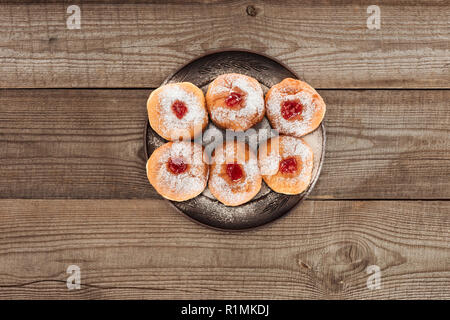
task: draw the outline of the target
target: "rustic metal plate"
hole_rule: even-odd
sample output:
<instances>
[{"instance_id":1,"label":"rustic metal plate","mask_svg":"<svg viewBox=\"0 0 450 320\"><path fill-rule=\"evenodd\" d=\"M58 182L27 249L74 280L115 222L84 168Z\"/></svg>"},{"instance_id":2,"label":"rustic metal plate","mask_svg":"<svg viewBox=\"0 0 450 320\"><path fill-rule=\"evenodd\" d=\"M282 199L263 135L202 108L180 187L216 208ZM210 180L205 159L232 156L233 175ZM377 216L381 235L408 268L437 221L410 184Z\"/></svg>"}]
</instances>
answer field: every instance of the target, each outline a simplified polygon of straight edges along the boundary
<instances>
[{"instance_id":1,"label":"rustic metal plate","mask_svg":"<svg viewBox=\"0 0 450 320\"><path fill-rule=\"evenodd\" d=\"M271 191L264 182L260 192L249 202L237 207L227 207L215 199L207 188L202 194L193 199L182 202L170 201L178 210L197 222L217 229L234 230L242 230L261 226L282 216L303 200L310 193L319 177L324 157L326 139L325 128L323 124L317 129L303 138L311 146L314 152L314 164L312 177L310 185L301 195L284 195ZM280 82L286 77L298 78L296 74L280 63L271 58L258 54L246 51L231 50L212 53L191 61L166 79L163 84L186 81L195 84L206 93L207 85L219 75L226 73L239 73L248 75L255 78L261 83L265 94L271 86ZM148 158L157 147L167 142L154 131L146 120L144 136L144 146ZM253 128L257 129L270 128L269 121L265 118L262 122ZM208 129L224 131L219 129L210 121ZM202 144L206 146L213 142L203 138Z\"/></svg>"}]
</instances>

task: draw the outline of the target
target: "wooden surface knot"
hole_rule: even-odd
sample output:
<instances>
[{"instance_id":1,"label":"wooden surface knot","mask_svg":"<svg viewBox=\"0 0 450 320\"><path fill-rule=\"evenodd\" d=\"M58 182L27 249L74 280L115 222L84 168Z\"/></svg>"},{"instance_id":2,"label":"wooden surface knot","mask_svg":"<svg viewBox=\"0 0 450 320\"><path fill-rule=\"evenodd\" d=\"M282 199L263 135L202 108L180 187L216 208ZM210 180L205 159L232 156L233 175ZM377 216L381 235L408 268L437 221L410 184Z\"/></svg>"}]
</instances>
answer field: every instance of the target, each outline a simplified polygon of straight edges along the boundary
<instances>
[{"instance_id":1,"label":"wooden surface knot","mask_svg":"<svg viewBox=\"0 0 450 320\"><path fill-rule=\"evenodd\" d=\"M376 259L374 252L365 244L361 242L347 241L343 242L332 243L328 246L315 251L302 254L299 255L298 264L303 267L310 276L323 291L333 294L342 292L346 289L348 280L355 275L365 271L367 266L374 263Z\"/></svg>"},{"instance_id":2,"label":"wooden surface knot","mask_svg":"<svg viewBox=\"0 0 450 320\"><path fill-rule=\"evenodd\" d=\"M253 17L257 15L257 9L252 5L248 5L246 9L247 16L248 15Z\"/></svg>"}]
</instances>

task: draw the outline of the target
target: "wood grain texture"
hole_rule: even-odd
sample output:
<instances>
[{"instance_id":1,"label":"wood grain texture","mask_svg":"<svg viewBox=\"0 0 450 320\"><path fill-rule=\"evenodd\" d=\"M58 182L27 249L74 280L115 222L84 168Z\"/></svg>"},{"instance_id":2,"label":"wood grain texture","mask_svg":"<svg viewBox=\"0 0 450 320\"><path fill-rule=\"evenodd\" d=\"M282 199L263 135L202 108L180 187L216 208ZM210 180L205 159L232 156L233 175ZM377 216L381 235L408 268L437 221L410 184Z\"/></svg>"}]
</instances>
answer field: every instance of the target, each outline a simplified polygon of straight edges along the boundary
<instances>
[{"instance_id":1,"label":"wood grain texture","mask_svg":"<svg viewBox=\"0 0 450 320\"><path fill-rule=\"evenodd\" d=\"M374 1L241 1L206 0L192 1L81 1L82 30L66 29L67 7L73 3L51 0L44 3L28 0L19 2L0 0L0 89L0 111L0 299L334 299L450 299L450 90L424 90L429 89L450 89L450 29L448 0L388 0L378 3L381 10L381 30L367 30L367 8ZM276 57L320 91L328 107L325 121L328 141L322 174L310 198L288 215L271 224L252 231L228 233L211 230L189 221L158 196L146 179L143 132L146 116L145 103L150 92L170 74L188 61L209 51L238 47ZM68 265L81 266L82 289L69 291L66 286ZM369 290L366 285L368 265L381 267L381 290ZM352 88L409 89L419 90L348 90ZM253 15L246 13L249 5L254 6Z\"/></svg>"},{"instance_id":2,"label":"wood grain texture","mask_svg":"<svg viewBox=\"0 0 450 320\"><path fill-rule=\"evenodd\" d=\"M146 118L145 102L150 90L2 90L0 96L0 198L153 198L158 197L147 181L145 170L146 159L143 148L143 131ZM442 90L411 91L407 90L320 90L328 106L326 118L327 140L325 160L321 176L311 196L316 199L450 199L450 148L448 124L450 120L450 91Z\"/></svg>"},{"instance_id":3,"label":"wood grain texture","mask_svg":"<svg viewBox=\"0 0 450 320\"><path fill-rule=\"evenodd\" d=\"M374 1L309 1L291 1L204 1L188 3L179 1L147 3L104 3L86 1L81 4L81 30L67 30L66 25L68 4L63 2L18 4L13 2L1 2L0 7L0 87L8 88L91 87L157 87L168 74L192 59L209 51L232 47L253 50L273 56L283 61L308 82L319 88L449 88L450 40L449 8L447 1L385 1L379 4L381 11L381 30L369 30L366 25L368 7ZM247 15L248 4L254 5L256 16Z\"/></svg>"},{"instance_id":4,"label":"wood grain texture","mask_svg":"<svg viewBox=\"0 0 450 320\"><path fill-rule=\"evenodd\" d=\"M21 298L121 298L216 299L237 298L306 299L311 298L344 299L348 298L361 299L383 298L410 299L450 298L450 247L448 241L450 234L450 201L307 201L286 217L260 229L241 233L227 233L210 230L193 223L174 211L167 202L159 200L6 200L0 200L0 299ZM69 291L66 286L66 269L73 263L81 268L82 289ZM368 275L365 268L375 264L381 268L381 290L369 290L366 286Z\"/></svg>"}]
</instances>

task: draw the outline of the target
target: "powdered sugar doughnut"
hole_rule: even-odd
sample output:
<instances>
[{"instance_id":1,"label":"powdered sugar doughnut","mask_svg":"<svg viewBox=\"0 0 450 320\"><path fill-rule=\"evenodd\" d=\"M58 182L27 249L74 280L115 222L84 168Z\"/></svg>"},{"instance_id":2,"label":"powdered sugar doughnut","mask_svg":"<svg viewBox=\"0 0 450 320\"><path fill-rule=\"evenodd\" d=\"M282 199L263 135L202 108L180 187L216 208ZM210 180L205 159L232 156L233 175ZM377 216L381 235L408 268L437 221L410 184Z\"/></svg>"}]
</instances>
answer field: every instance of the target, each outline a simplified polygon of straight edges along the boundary
<instances>
[{"instance_id":1,"label":"powdered sugar doughnut","mask_svg":"<svg viewBox=\"0 0 450 320\"><path fill-rule=\"evenodd\" d=\"M281 82L273 86L268 92L265 99L267 116L273 128L277 129L281 134L292 135L298 137L305 135L313 131L319 126L323 119L326 111L326 106L320 95L310 86L303 81L287 78Z\"/></svg>"},{"instance_id":2,"label":"powdered sugar doughnut","mask_svg":"<svg viewBox=\"0 0 450 320\"><path fill-rule=\"evenodd\" d=\"M210 191L219 201L228 206L238 206L251 200L259 191L261 187L262 179L259 170L256 155L249 149L248 145L242 142L238 142L234 141L234 143L226 143L222 146L217 147L213 154L213 162L210 168L210 177L208 185Z\"/></svg>"},{"instance_id":3,"label":"powdered sugar doughnut","mask_svg":"<svg viewBox=\"0 0 450 320\"><path fill-rule=\"evenodd\" d=\"M279 136L270 139L265 143L260 146L258 153L258 159L261 173L266 184L275 192L292 195L302 193L308 186L311 180L313 165L313 152L303 139L289 136Z\"/></svg>"},{"instance_id":4,"label":"powdered sugar doughnut","mask_svg":"<svg viewBox=\"0 0 450 320\"><path fill-rule=\"evenodd\" d=\"M175 142L169 142L156 149L152 154L147 163L147 174L149 181L159 194L168 199L175 201L184 201L195 197L201 193L205 188L207 184L209 167L203 160L203 151L202 146L190 142L180 141Z\"/></svg>"},{"instance_id":5,"label":"powdered sugar doughnut","mask_svg":"<svg viewBox=\"0 0 450 320\"><path fill-rule=\"evenodd\" d=\"M180 83L173 83L162 86L152 92L147 102L147 106L149 121L152 128L162 137L167 140L177 140L181 137L188 138L192 138L206 127L208 119L203 92L197 87L191 83L185 82Z\"/></svg>"},{"instance_id":6,"label":"powdered sugar doughnut","mask_svg":"<svg viewBox=\"0 0 450 320\"><path fill-rule=\"evenodd\" d=\"M245 75L232 73L221 75L218 77L209 85L206 96L207 107L212 121L218 126L222 128L238 131L244 131L261 121L264 116L265 111L263 93L261 86L257 80Z\"/></svg>"}]
</instances>

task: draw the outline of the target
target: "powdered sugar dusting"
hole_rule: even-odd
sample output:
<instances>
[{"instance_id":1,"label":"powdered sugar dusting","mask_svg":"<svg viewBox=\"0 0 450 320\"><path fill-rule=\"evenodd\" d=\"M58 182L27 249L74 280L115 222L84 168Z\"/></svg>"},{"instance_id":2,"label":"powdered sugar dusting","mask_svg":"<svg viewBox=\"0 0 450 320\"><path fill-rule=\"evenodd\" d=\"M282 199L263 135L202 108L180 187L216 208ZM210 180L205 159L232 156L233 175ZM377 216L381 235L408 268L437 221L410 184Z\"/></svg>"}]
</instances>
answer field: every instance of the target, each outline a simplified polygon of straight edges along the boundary
<instances>
[{"instance_id":1,"label":"powdered sugar dusting","mask_svg":"<svg viewBox=\"0 0 450 320\"><path fill-rule=\"evenodd\" d=\"M169 136L173 130L188 130L197 125L202 124L206 116L206 111L202 104L200 98L193 93L187 91L182 87L177 84L170 84L163 87L161 92L159 94L160 111L162 123L161 130L163 130L165 135ZM173 103L178 100L186 104L187 110L184 116L180 119L175 115L171 108L172 108Z\"/></svg>"},{"instance_id":2,"label":"powdered sugar dusting","mask_svg":"<svg viewBox=\"0 0 450 320\"><path fill-rule=\"evenodd\" d=\"M224 107L222 106L215 106L211 112L211 118L218 123L223 123L229 121L239 121L242 127L248 127L256 117L264 112L264 105L263 92L261 86L259 85L255 87L247 78L237 74L228 74L224 76L227 86L215 84L210 93L214 95L220 93L231 93L237 87L245 93L245 99L243 103L243 107L238 109Z\"/></svg>"},{"instance_id":3,"label":"powdered sugar dusting","mask_svg":"<svg viewBox=\"0 0 450 320\"><path fill-rule=\"evenodd\" d=\"M220 148L220 150L216 150L215 157L214 156L215 165L212 170L209 181L210 187L216 190L220 190L222 198L228 203L240 203L248 200L249 194L254 195L254 188L247 187L254 184L257 180L261 178L257 159L255 155L251 153L249 159L246 161L242 161L237 155L236 162L241 165L245 174L245 178L241 181L235 182L231 185L221 176L222 165L227 163L226 159L234 158L235 152L234 148L226 148L226 151ZM240 151L238 147L236 151ZM219 151L223 150L223 152Z\"/></svg>"},{"instance_id":4,"label":"powdered sugar dusting","mask_svg":"<svg viewBox=\"0 0 450 320\"><path fill-rule=\"evenodd\" d=\"M267 114L270 119L274 127L284 134L297 136L301 136L309 132L311 127L316 106L311 93L308 91L304 90L292 95L286 95L283 89L275 88L274 87L266 104ZM281 106L285 101L289 101L291 100L299 100L303 106L303 109L301 114L302 118L301 120L286 120L281 113Z\"/></svg>"},{"instance_id":5,"label":"powdered sugar dusting","mask_svg":"<svg viewBox=\"0 0 450 320\"><path fill-rule=\"evenodd\" d=\"M300 156L302 163L302 167L300 173L295 177L283 177L281 178L287 180L285 181L300 180L306 182L312 170L313 165L312 152L310 148L301 139L293 137L287 136L283 136L280 140L280 148L282 151L280 155L282 159L283 159L295 156Z\"/></svg>"},{"instance_id":6,"label":"powdered sugar dusting","mask_svg":"<svg viewBox=\"0 0 450 320\"><path fill-rule=\"evenodd\" d=\"M183 194L187 193L189 194L200 193L205 189L207 182L207 175L204 175L204 170L205 164L195 159L199 156L195 153L200 152L200 158L201 156L201 147L194 145L189 142L173 142L168 152L165 152L158 160L158 170L157 177L159 182L173 192ZM185 163L189 164L188 170L180 174L172 174L167 168L167 163L169 158L176 159L182 158Z\"/></svg>"},{"instance_id":7,"label":"powdered sugar dusting","mask_svg":"<svg viewBox=\"0 0 450 320\"><path fill-rule=\"evenodd\" d=\"M276 153L272 153L260 158L259 162L261 174L270 176L274 175L278 172L279 168L279 163L281 160L280 154Z\"/></svg>"}]
</instances>

